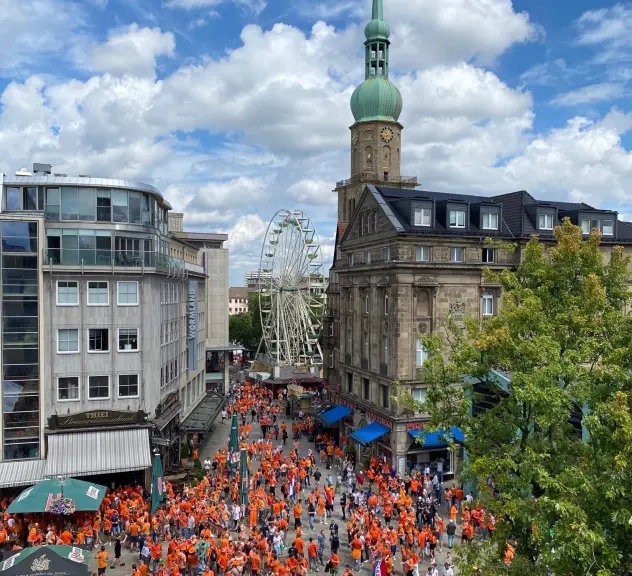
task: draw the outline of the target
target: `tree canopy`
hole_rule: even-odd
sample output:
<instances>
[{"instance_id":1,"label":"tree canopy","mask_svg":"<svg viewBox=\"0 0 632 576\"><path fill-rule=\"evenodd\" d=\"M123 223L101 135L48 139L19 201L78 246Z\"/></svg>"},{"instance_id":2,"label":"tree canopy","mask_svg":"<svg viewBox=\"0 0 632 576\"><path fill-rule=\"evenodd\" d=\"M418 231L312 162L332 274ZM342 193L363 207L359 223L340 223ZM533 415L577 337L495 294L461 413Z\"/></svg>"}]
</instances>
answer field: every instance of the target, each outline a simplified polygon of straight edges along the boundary
<instances>
[{"instance_id":1,"label":"tree canopy","mask_svg":"<svg viewBox=\"0 0 632 576\"><path fill-rule=\"evenodd\" d=\"M620 575L632 573L632 322L627 312L630 297L628 268L630 260L621 247L614 247L609 257L601 253L601 235L596 229L584 240L581 229L566 220L555 229L556 243L546 245L534 236L522 250L521 262L515 269L499 272L485 271L486 285L498 287L503 302L494 316L483 320L468 318L461 325L449 318L443 333L422 339L429 355L420 372L428 388L425 404L414 408L430 413L429 430L446 430L456 425L465 433L463 480L476 482L476 498L498 521L495 537L488 542L462 548L458 556L459 574L469 574L475 565L485 574L507 573L503 558L507 542L515 543L516 553L511 569L511 574L598 575ZM480 408L484 396L487 409Z\"/></svg>"},{"instance_id":2,"label":"tree canopy","mask_svg":"<svg viewBox=\"0 0 632 576\"><path fill-rule=\"evenodd\" d=\"M248 311L234 315L229 317L229 338L232 343L240 344L250 349L256 349L261 339L262 333L259 305L259 293L250 293L248 300Z\"/></svg>"}]
</instances>

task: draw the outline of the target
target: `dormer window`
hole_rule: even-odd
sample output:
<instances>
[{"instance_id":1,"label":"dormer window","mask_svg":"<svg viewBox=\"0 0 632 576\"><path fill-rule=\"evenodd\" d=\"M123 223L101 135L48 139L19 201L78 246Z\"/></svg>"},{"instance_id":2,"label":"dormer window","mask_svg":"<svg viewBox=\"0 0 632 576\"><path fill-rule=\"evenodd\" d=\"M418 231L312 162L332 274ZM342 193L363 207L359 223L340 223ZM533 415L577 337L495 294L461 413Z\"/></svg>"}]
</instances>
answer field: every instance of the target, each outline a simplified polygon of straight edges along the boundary
<instances>
[{"instance_id":1,"label":"dormer window","mask_svg":"<svg viewBox=\"0 0 632 576\"><path fill-rule=\"evenodd\" d=\"M603 220L602 223L602 235L606 236L610 236L614 235L614 221L612 220Z\"/></svg>"},{"instance_id":2,"label":"dormer window","mask_svg":"<svg viewBox=\"0 0 632 576\"><path fill-rule=\"evenodd\" d=\"M450 210L449 215L449 223L450 227L457 228L465 228L465 214L466 214L464 210Z\"/></svg>"},{"instance_id":3,"label":"dormer window","mask_svg":"<svg viewBox=\"0 0 632 576\"><path fill-rule=\"evenodd\" d=\"M431 226L431 208L414 208L414 226Z\"/></svg>"},{"instance_id":4,"label":"dormer window","mask_svg":"<svg viewBox=\"0 0 632 576\"><path fill-rule=\"evenodd\" d=\"M498 223L499 217L498 213L483 213L481 218L482 222L482 229L489 230L498 230Z\"/></svg>"},{"instance_id":5,"label":"dormer window","mask_svg":"<svg viewBox=\"0 0 632 576\"><path fill-rule=\"evenodd\" d=\"M582 219L580 222L581 229L583 234L590 234L591 230L591 223L589 219Z\"/></svg>"},{"instance_id":6,"label":"dormer window","mask_svg":"<svg viewBox=\"0 0 632 576\"><path fill-rule=\"evenodd\" d=\"M553 214L540 214L538 218L538 228L541 230L553 230L553 218L554 218Z\"/></svg>"}]
</instances>

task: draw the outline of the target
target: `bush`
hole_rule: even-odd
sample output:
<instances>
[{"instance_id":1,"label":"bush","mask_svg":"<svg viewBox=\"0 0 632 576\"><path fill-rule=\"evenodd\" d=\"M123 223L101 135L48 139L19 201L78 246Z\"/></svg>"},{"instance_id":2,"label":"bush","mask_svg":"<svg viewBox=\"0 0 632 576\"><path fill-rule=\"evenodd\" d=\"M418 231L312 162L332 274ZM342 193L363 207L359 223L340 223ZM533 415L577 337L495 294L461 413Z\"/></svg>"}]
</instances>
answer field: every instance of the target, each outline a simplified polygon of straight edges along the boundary
<instances>
[{"instance_id":1,"label":"bush","mask_svg":"<svg viewBox=\"0 0 632 576\"><path fill-rule=\"evenodd\" d=\"M196 458L194 461L194 468L199 469L201 470L202 466L202 464L199 458Z\"/></svg>"},{"instance_id":2,"label":"bush","mask_svg":"<svg viewBox=\"0 0 632 576\"><path fill-rule=\"evenodd\" d=\"M187 459L190 457L190 453L188 445L184 442L181 447L181 451L180 453L181 459Z\"/></svg>"},{"instance_id":3,"label":"bush","mask_svg":"<svg viewBox=\"0 0 632 576\"><path fill-rule=\"evenodd\" d=\"M352 444L350 444L345 447L345 454L350 455L355 455L356 451L356 449L354 445Z\"/></svg>"},{"instance_id":4,"label":"bush","mask_svg":"<svg viewBox=\"0 0 632 576\"><path fill-rule=\"evenodd\" d=\"M201 471L199 471L196 476L197 481L201 482L204 478L204 473Z\"/></svg>"},{"instance_id":5,"label":"bush","mask_svg":"<svg viewBox=\"0 0 632 576\"><path fill-rule=\"evenodd\" d=\"M197 487L198 483L196 479L194 479L191 481L191 485L193 488Z\"/></svg>"}]
</instances>

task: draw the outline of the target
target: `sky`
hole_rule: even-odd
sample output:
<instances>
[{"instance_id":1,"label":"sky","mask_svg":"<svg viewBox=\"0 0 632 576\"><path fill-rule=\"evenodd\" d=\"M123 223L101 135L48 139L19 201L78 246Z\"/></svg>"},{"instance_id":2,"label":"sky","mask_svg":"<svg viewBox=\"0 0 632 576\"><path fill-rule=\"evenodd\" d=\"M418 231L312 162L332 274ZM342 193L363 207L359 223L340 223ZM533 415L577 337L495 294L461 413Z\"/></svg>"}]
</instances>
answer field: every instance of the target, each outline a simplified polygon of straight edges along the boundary
<instances>
[{"instance_id":1,"label":"sky","mask_svg":"<svg viewBox=\"0 0 632 576\"><path fill-rule=\"evenodd\" d=\"M185 213L184 229L229 233L231 285L242 286L245 272L257 268L268 223L278 209L303 209L315 223L327 268L331 259L337 213L335 182L350 176L350 96L363 77L363 27L370 18L370 0L8 0L0 0L0 171L10 174L35 162L52 163L56 172L138 180L156 185L175 209ZM579 201L620 211L622 218L632 220L632 2L601 0L384 0L384 15L391 28L391 77L403 95L402 175L416 175L424 189L490 195L525 189L537 198Z\"/></svg>"}]
</instances>

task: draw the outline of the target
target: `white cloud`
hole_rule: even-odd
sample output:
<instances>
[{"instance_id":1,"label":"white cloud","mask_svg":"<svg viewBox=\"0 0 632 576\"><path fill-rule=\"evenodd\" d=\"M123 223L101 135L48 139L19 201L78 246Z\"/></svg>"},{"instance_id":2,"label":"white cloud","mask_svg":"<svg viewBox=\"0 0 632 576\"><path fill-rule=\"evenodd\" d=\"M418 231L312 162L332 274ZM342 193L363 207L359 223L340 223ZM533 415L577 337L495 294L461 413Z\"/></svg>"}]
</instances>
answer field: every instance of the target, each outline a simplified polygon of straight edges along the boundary
<instances>
[{"instance_id":1,"label":"white cloud","mask_svg":"<svg viewBox=\"0 0 632 576\"><path fill-rule=\"evenodd\" d=\"M258 203L263 199L263 195L267 185L263 179L254 179L246 177L239 177L233 180L218 182L208 182L199 187L193 198L187 205L185 209L199 211L197 210L217 209L233 207L234 208L239 206L244 207L252 203Z\"/></svg>"},{"instance_id":2,"label":"white cloud","mask_svg":"<svg viewBox=\"0 0 632 576\"><path fill-rule=\"evenodd\" d=\"M233 227L224 231L229 235L227 246L238 253L243 251L260 253L261 249L261 243L268 227L268 222L266 222L257 214L250 213L243 216L239 217Z\"/></svg>"},{"instance_id":3,"label":"white cloud","mask_svg":"<svg viewBox=\"0 0 632 576\"><path fill-rule=\"evenodd\" d=\"M318 205L324 206L337 204L337 198L336 194L332 193L332 181L321 179L303 179L294 183L287 189L288 197L299 204Z\"/></svg>"},{"instance_id":4,"label":"white cloud","mask_svg":"<svg viewBox=\"0 0 632 576\"><path fill-rule=\"evenodd\" d=\"M578 38L578 43L586 45L593 45L606 43L625 44L631 44L630 30L632 29L632 8L622 4L617 4L613 7L586 11L580 17L577 22L577 26L580 34Z\"/></svg>"},{"instance_id":5,"label":"white cloud","mask_svg":"<svg viewBox=\"0 0 632 576\"><path fill-rule=\"evenodd\" d=\"M590 104L605 101L609 101L623 97L625 93L625 85L616 83L604 82L585 86L578 89L567 92L556 97L552 100L552 104L560 106L576 106L582 104Z\"/></svg>"},{"instance_id":6,"label":"white cloud","mask_svg":"<svg viewBox=\"0 0 632 576\"><path fill-rule=\"evenodd\" d=\"M111 31L105 43L91 47L89 60L86 64L95 71L110 73L115 75L154 76L157 58L162 56L173 57L175 50L175 38L171 32L163 32L158 28L140 28L135 23L128 27Z\"/></svg>"},{"instance_id":7,"label":"white cloud","mask_svg":"<svg viewBox=\"0 0 632 576\"><path fill-rule=\"evenodd\" d=\"M231 2L248 9L258 15L266 6L266 0L167 0L166 5L171 8L180 8L188 10L193 10L211 8L227 2Z\"/></svg>"},{"instance_id":8,"label":"white cloud","mask_svg":"<svg viewBox=\"0 0 632 576\"><path fill-rule=\"evenodd\" d=\"M0 71L11 76L27 75L35 64L36 58L51 54L60 55L71 46L77 32L85 23L85 16L81 6L77 3L60 0L0 0Z\"/></svg>"}]
</instances>

